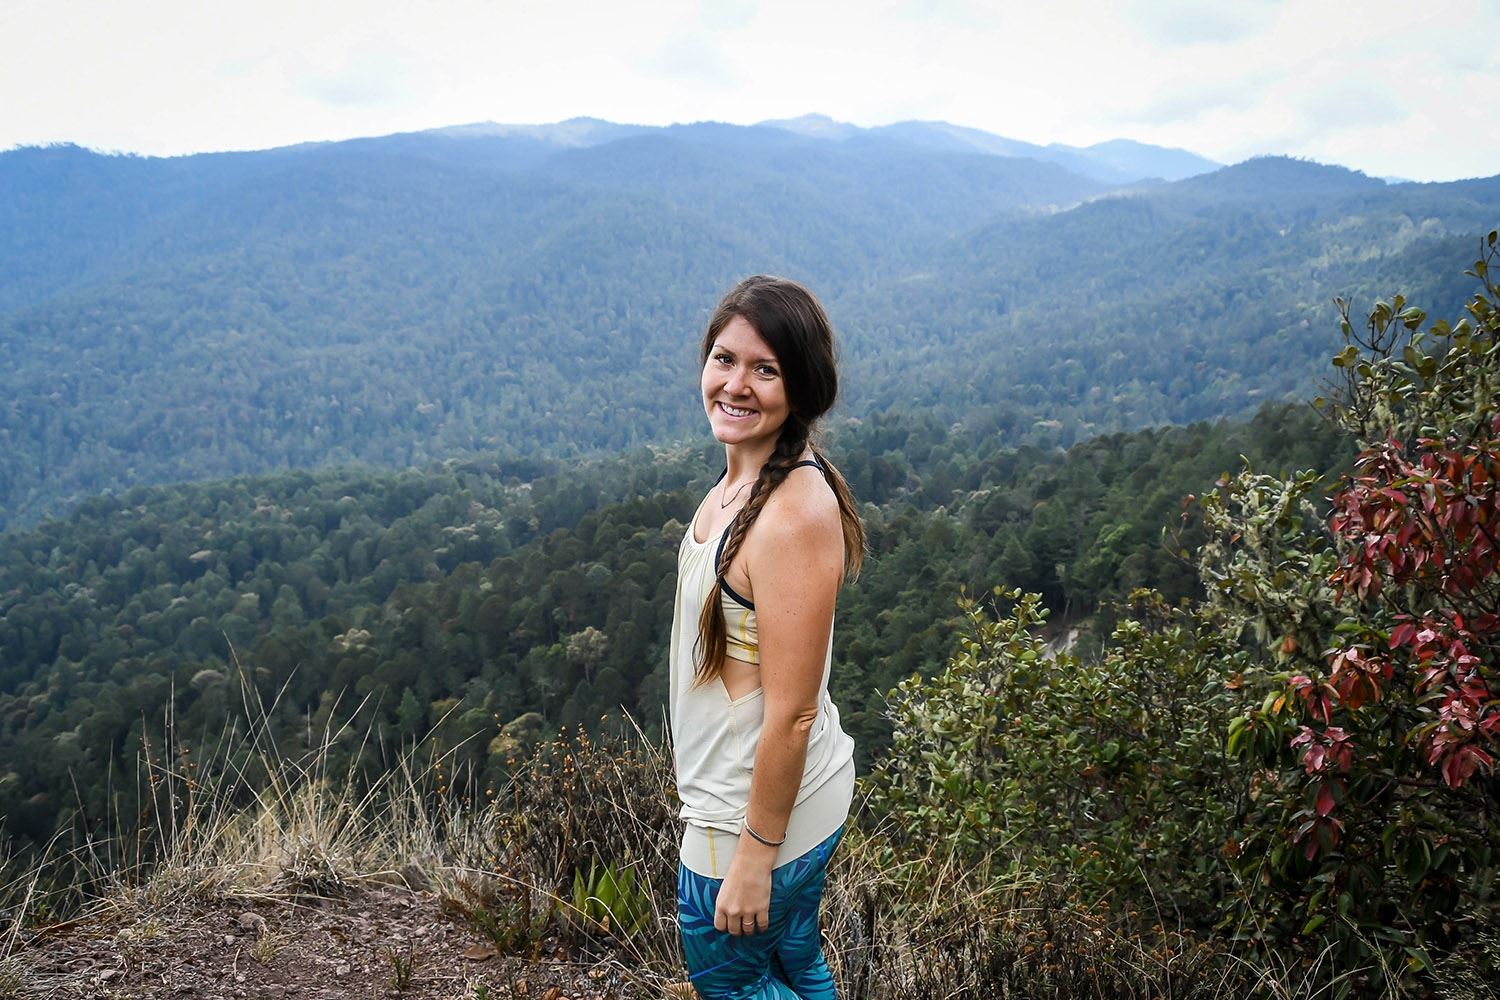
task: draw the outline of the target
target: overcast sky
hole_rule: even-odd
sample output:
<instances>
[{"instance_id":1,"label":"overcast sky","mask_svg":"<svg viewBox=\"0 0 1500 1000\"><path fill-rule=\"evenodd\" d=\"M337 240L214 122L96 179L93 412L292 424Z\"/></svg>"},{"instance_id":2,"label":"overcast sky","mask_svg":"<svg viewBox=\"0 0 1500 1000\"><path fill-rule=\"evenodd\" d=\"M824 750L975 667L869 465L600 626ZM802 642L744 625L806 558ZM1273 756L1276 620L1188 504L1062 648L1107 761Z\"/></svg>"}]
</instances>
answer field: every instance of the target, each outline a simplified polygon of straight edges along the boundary
<instances>
[{"instance_id":1,"label":"overcast sky","mask_svg":"<svg viewBox=\"0 0 1500 1000\"><path fill-rule=\"evenodd\" d=\"M626 0L233 0L0 0L0 147L61 141L152 154L263 147L483 121L538 124L582 115L645 124L711 120L745 123L817 112L867 127L907 119L939 119L1033 142L1083 145L1118 137L1186 148L1224 162L1275 152L1350 166L1374 175L1435 181L1500 173L1500 0L1029 0L1023 3L940 0L633 2Z\"/></svg>"}]
</instances>

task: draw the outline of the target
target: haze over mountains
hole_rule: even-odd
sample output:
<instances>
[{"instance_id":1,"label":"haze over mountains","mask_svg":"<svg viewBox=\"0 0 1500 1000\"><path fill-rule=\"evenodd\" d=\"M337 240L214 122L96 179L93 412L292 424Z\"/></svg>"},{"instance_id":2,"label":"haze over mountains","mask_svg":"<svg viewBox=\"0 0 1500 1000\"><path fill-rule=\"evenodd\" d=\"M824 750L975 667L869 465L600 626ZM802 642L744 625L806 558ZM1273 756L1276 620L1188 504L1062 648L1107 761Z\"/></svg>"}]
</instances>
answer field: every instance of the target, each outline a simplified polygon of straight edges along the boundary
<instances>
[{"instance_id":1,"label":"haze over mountains","mask_svg":"<svg viewBox=\"0 0 1500 1000\"><path fill-rule=\"evenodd\" d=\"M1393 186L1338 167L1268 158L1222 168L1189 153L1122 141L1081 149L1033 146L942 123L911 122L867 130L811 116L750 127L705 123L652 128L581 119L544 126L471 125L354 141L165 159L103 155L67 146L0 153L0 528L23 526L96 493L149 483L356 461L398 466L481 453L565 455L680 439L697 431L694 348L708 310L732 281L755 270L797 276L821 295L841 330L846 367L844 417L911 408L1022 444L1064 445L1104 431L1250 412L1265 399L1307 397L1338 340L1330 298L1404 292L1436 311L1454 312L1471 287L1460 274L1500 214L1500 179Z\"/></svg>"},{"instance_id":2,"label":"haze over mountains","mask_svg":"<svg viewBox=\"0 0 1500 1000\"><path fill-rule=\"evenodd\" d=\"M807 114L795 118L763 121L756 126L782 129L805 137L838 143L893 139L932 150L961 153L977 153L1054 162L1077 174L1112 185L1152 179L1176 180L1217 169L1223 165L1185 150L1161 147L1120 138L1081 148L1054 143L1044 146L1003 137L980 130L939 121L905 121L867 129L818 114ZM691 130L700 126L672 126L665 129L649 126L619 125L593 118L577 118L554 124L529 126L481 123L434 130L451 136L523 136L556 146L590 146L656 131Z\"/></svg>"}]
</instances>

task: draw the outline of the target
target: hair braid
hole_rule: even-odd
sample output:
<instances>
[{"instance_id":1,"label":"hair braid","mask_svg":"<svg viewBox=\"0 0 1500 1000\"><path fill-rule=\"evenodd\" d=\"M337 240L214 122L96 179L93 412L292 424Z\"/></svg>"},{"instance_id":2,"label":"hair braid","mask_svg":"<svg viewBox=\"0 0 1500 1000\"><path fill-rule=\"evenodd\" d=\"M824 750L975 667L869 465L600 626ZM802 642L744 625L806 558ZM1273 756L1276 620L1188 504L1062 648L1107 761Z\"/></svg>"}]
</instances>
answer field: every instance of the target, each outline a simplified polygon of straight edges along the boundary
<instances>
[{"instance_id":1,"label":"hair braid","mask_svg":"<svg viewBox=\"0 0 1500 1000\"><path fill-rule=\"evenodd\" d=\"M715 580L700 612L698 639L695 649L695 686L711 682L721 674L727 649L727 628L721 608L724 579L728 569L768 499L787 477L808 445L809 429L802 421L790 415L782 428L771 457L761 469L747 500L732 522L715 570Z\"/></svg>"}]
</instances>

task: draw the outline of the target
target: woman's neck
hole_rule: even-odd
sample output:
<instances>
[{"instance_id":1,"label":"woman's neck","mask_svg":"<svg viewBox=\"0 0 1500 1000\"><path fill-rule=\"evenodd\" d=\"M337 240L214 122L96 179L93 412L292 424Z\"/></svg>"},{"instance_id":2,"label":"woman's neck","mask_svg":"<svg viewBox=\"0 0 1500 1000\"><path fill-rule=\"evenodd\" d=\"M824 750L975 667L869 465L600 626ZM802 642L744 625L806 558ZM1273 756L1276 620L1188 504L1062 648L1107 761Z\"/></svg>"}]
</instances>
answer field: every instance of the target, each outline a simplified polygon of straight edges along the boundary
<instances>
[{"instance_id":1,"label":"woman's neck","mask_svg":"<svg viewBox=\"0 0 1500 1000\"><path fill-rule=\"evenodd\" d=\"M725 446L727 472L725 478L726 482L735 483L756 478L759 474L761 468L768 462L775 450L775 442L765 445L737 445L729 444Z\"/></svg>"}]
</instances>

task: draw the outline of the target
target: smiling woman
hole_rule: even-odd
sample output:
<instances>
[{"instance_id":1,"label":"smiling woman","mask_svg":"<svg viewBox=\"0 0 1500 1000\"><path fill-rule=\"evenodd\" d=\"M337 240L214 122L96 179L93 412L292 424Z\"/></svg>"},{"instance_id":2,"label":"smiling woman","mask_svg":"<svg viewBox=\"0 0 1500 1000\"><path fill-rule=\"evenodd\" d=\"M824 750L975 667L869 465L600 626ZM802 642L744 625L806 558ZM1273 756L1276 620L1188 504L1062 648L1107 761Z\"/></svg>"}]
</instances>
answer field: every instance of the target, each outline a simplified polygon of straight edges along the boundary
<instances>
[{"instance_id":1,"label":"smiling woman","mask_svg":"<svg viewBox=\"0 0 1500 1000\"><path fill-rule=\"evenodd\" d=\"M863 530L847 483L811 440L814 423L833 405L837 392L832 329L817 299L796 282L756 275L740 283L718 304L701 346L703 406L713 434L725 447L726 469L705 498L681 542L671 653L671 726L684 832L679 873L679 922L692 983L702 997L832 998L837 995L818 937L818 915L827 861L842 834L854 787L853 742L840 726L838 710L828 696L835 601L842 577L857 574L864 548Z\"/></svg>"}]
</instances>

